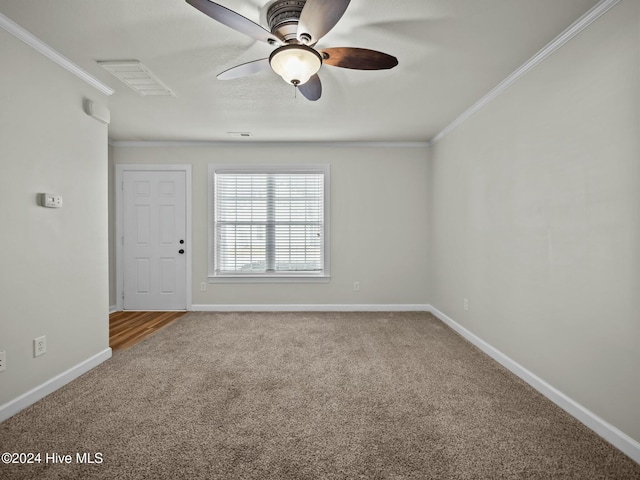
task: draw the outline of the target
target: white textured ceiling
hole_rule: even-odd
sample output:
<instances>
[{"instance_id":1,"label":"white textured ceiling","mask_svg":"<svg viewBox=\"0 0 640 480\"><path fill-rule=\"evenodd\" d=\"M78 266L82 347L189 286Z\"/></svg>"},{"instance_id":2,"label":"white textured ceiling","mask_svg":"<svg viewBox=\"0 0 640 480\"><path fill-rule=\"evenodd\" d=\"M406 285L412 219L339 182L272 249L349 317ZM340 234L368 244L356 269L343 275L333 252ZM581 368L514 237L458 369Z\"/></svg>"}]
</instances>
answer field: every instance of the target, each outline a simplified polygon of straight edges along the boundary
<instances>
[{"instance_id":1,"label":"white textured ceiling","mask_svg":"<svg viewBox=\"0 0 640 480\"><path fill-rule=\"evenodd\" d=\"M216 74L237 64L268 56L273 48L219 24L181 0L0 0L1 12L116 91L108 100L112 118L108 134L112 140L183 141L285 141L421 142L429 140L598 2L589 0L353 0L337 26L319 42L318 47L360 47L383 51L399 58L399 67L383 71L359 71L323 66L319 74L323 83L323 96L317 103L308 101L270 71L231 81L216 80ZM138 59L176 93L176 97L142 97L103 70L96 61ZM221 4L264 26L263 0L219 0ZM226 132L252 132L251 139L236 139Z\"/></svg>"}]
</instances>

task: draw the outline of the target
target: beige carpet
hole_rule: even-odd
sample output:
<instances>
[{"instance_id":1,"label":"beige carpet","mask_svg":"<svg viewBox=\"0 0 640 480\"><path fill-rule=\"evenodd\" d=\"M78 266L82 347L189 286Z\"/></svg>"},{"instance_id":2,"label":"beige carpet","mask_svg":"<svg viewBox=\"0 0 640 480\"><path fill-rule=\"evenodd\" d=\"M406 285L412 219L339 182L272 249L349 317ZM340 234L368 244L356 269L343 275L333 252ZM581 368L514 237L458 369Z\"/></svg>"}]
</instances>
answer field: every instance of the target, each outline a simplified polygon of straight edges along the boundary
<instances>
[{"instance_id":1,"label":"beige carpet","mask_svg":"<svg viewBox=\"0 0 640 480\"><path fill-rule=\"evenodd\" d=\"M0 466L1 479L535 479L640 479L640 467L427 313L314 313L230 314L190 313L131 349L116 353L111 360L0 425L0 452L41 452L42 464ZM44 464L44 453L72 454L73 464ZM75 453L102 454L102 464L76 464Z\"/></svg>"}]
</instances>

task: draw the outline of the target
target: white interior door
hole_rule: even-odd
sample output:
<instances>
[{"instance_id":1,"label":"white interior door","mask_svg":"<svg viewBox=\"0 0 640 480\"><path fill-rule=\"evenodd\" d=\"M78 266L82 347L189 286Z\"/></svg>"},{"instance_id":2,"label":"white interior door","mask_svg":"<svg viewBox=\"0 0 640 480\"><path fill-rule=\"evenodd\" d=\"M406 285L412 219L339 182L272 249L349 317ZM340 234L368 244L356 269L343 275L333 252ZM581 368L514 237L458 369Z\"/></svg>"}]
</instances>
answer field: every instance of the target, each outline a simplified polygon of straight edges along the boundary
<instances>
[{"instance_id":1,"label":"white interior door","mask_svg":"<svg viewBox=\"0 0 640 480\"><path fill-rule=\"evenodd\" d=\"M122 252L123 256L123 310L186 310L186 251L187 247L186 228L186 171L164 171L146 170L142 171L124 170L122 178L123 232Z\"/></svg>"}]
</instances>

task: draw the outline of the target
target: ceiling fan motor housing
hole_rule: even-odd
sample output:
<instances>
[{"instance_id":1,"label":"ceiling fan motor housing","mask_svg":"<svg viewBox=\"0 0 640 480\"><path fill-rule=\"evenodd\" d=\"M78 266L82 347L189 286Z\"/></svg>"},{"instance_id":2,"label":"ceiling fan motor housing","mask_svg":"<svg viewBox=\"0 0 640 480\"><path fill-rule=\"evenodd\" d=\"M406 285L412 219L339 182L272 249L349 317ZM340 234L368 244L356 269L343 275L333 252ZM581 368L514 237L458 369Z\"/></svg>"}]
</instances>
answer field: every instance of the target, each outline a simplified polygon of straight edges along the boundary
<instances>
[{"instance_id":1,"label":"ceiling fan motor housing","mask_svg":"<svg viewBox=\"0 0 640 480\"><path fill-rule=\"evenodd\" d=\"M267 20L271 33L281 38L288 43L298 43L297 38L297 28L301 12L307 0L281 0L274 3L270 6L267 12Z\"/></svg>"}]
</instances>

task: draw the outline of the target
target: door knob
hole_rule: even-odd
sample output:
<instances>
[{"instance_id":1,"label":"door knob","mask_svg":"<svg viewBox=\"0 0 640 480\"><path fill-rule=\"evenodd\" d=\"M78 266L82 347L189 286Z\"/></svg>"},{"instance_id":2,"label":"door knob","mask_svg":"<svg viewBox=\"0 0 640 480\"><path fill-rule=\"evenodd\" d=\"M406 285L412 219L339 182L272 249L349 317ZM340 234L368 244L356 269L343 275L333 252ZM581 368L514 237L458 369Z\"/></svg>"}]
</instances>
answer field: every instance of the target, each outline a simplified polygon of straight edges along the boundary
<instances>
[{"instance_id":1,"label":"door knob","mask_svg":"<svg viewBox=\"0 0 640 480\"><path fill-rule=\"evenodd\" d=\"M184 249L181 249L177 252L180 254L184 254Z\"/></svg>"}]
</instances>

